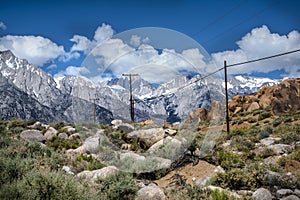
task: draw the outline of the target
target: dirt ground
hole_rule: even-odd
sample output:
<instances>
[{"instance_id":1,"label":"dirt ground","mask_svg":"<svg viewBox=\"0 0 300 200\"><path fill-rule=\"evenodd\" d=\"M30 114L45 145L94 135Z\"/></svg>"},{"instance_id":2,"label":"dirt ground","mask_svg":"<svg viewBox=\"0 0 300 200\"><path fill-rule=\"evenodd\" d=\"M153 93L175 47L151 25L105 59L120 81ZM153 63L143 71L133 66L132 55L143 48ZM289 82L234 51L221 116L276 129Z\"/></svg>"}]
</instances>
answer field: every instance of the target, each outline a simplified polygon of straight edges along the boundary
<instances>
[{"instance_id":1,"label":"dirt ground","mask_svg":"<svg viewBox=\"0 0 300 200\"><path fill-rule=\"evenodd\" d=\"M207 177L210 177L216 174L215 170L216 168L216 166L210 164L205 161L201 161L201 159L198 164L194 166L193 165L192 163L173 171L172 171L165 176L160 179L155 181L156 184L161 188L167 188L173 180L170 178L176 174L178 174L185 177L187 185L188 184L194 185L193 177L195 181L195 179L199 179Z\"/></svg>"}]
</instances>

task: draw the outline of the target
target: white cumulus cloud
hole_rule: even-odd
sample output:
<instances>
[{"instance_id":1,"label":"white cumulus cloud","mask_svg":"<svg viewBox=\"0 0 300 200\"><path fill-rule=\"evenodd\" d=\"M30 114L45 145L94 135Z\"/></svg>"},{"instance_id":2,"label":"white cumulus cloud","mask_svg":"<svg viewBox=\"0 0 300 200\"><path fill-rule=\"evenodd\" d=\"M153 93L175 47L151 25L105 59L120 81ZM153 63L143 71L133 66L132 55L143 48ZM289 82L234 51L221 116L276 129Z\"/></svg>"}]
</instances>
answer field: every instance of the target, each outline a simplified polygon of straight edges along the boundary
<instances>
[{"instance_id":1,"label":"white cumulus cloud","mask_svg":"<svg viewBox=\"0 0 300 200\"><path fill-rule=\"evenodd\" d=\"M91 51L92 48L94 48L94 46L93 42L88 39L87 37L78 35L75 35L69 40L75 43L71 48L71 52L77 51L81 51L85 53L86 54L90 51Z\"/></svg>"},{"instance_id":2,"label":"white cumulus cloud","mask_svg":"<svg viewBox=\"0 0 300 200\"><path fill-rule=\"evenodd\" d=\"M102 25L97 28L94 34L94 36L92 40L88 39L87 37L78 35L75 35L69 40L75 43L71 48L71 52L77 51L81 51L87 54L94 48L99 44L109 39L113 36L114 32L111 26L103 23Z\"/></svg>"},{"instance_id":3,"label":"white cumulus cloud","mask_svg":"<svg viewBox=\"0 0 300 200\"><path fill-rule=\"evenodd\" d=\"M280 35L276 33L272 33L267 26L263 26L258 28L254 28L251 32L245 35L241 40L237 42L238 48L237 50L220 52L212 54L213 61L222 68L224 60L226 60L228 65L232 64L251 60L274 55L298 49L300 49L300 33L297 31L293 31L285 35ZM284 56L253 63L247 64L229 68L229 73L234 74L252 74L258 72L267 73L276 70L284 70L287 74L285 75L292 75L297 72L300 68L300 58L299 53L295 53L288 55Z\"/></svg>"},{"instance_id":4,"label":"white cumulus cloud","mask_svg":"<svg viewBox=\"0 0 300 200\"><path fill-rule=\"evenodd\" d=\"M40 36L16 36L8 35L6 36L0 37L0 50L11 50L17 57L26 59L27 60L31 63L36 65L38 66L42 66L46 63L50 61L59 57L60 56L65 54L65 52L63 46L59 46L55 43L48 39Z\"/></svg>"},{"instance_id":5,"label":"white cumulus cloud","mask_svg":"<svg viewBox=\"0 0 300 200\"><path fill-rule=\"evenodd\" d=\"M136 47L140 46L141 42L141 37L137 35L132 35L130 40L130 44L134 47Z\"/></svg>"},{"instance_id":6,"label":"white cumulus cloud","mask_svg":"<svg viewBox=\"0 0 300 200\"><path fill-rule=\"evenodd\" d=\"M91 72L90 77L98 76L102 74L102 77L109 77L113 76L120 77L124 73L138 73L146 80L153 82L164 82L170 80L176 76L184 73L189 74L190 72L195 73L200 73L200 68L205 68L204 57L197 48L182 51L181 53L171 49L164 49L159 53L154 47L149 44L140 44L141 38L137 36L131 37L131 41L135 41L139 46L137 49L131 46L130 46L120 39L109 39L94 48L83 63L84 66L88 66ZM90 64L94 62L94 65Z\"/></svg>"},{"instance_id":7,"label":"white cumulus cloud","mask_svg":"<svg viewBox=\"0 0 300 200\"><path fill-rule=\"evenodd\" d=\"M68 76L66 75L71 75L76 76L80 74L85 74L89 73L89 70L85 67L78 67L74 66L70 66L65 69L66 70L61 71L54 75L55 78L59 77Z\"/></svg>"},{"instance_id":8,"label":"white cumulus cloud","mask_svg":"<svg viewBox=\"0 0 300 200\"><path fill-rule=\"evenodd\" d=\"M119 77L123 74L135 70L144 75L144 79L153 81L155 79L161 82L168 80L181 73L187 73L191 72L196 73L205 73L205 70L200 71L200 68L205 68L204 56L201 53L198 48L192 49L187 49L180 52L176 52L172 49L164 49L159 51L152 46L148 37L142 37L135 34L131 35L129 42L121 39L112 37L114 32L110 25L103 24L97 28L97 29L92 40L91 40L84 36L74 35L71 41L74 42L70 52L82 52L88 56L82 64L84 66L88 66L90 73L88 76L91 78L99 75L105 78L108 77ZM161 71L170 71L170 73L157 73L157 68Z\"/></svg>"},{"instance_id":9,"label":"white cumulus cloud","mask_svg":"<svg viewBox=\"0 0 300 200\"><path fill-rule=\"evenodd\" d=\"M94 40L99 43L100 43L112 37L114 33L114 32L111 26L103 23L101 26L99 26L95 32L94 36Z\"/></svg>"}]
</instances>

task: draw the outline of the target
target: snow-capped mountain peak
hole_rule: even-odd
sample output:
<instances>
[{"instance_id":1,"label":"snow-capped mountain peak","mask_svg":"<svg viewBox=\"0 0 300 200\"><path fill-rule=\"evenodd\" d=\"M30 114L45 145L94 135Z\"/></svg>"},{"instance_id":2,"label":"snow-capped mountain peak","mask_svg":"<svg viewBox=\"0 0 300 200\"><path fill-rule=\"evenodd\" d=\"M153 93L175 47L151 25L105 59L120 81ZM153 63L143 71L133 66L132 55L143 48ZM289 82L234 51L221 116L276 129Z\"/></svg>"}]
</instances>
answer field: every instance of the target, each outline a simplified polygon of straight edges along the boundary
<instances>
[{"instance_id":1,"label":"snow-capped mountain peak","mask_svg":"<svg viewBox=\"0 0 300 200\"><path fill-rule=\"evenodd\" d=\"M256 93L259 89L266 86L271 86L276 85L281 81L279 80L275 80L268 78L252 77L244 76L238 75L240 76L235 76L230 79L228 83L228 88L230 96L232 97L235 95L243 95L252 94Z\"/></svg>"},{"instance_id":2,"label":"snow-capped mountain peak","mask_svg":"<svg viewBox=\"0 0 300 200\"><path fill-rule=\"evenodd\" d=\"M96 103L103 114L104 121L107 122L111 117L125 119L130 119L129 96L130 81L128 77L122 77L99 83L82 76L69 76L54 78L39 68L30 64L25 60L17 58L10 51L0 52L0 75L6 79L18 89L43 106L48 107L51 114L58 120L68 120L72 119L72 114L78 111L78 117L89 115L90 111L93 107L83 107L92 103L91 99L97 98ZM200 76L196 75L192 77L179 76L168 82L158 85L154 85L148 82L141 77L137 76L132 78L132 91L135 102L135 119L138 121L143 121L147 119L151 119L159 123L169 122L173 123L180 122L190 114L190 112L200 107L209 108L213 100L216 100L224 103L224 87L222 87L223 80L208 77L200 82ZM229 84L229 90L230 98L237 94L242 95L252 94L258 91L261 87L265 86L276 85L278 81L265 78L255 78L243 76L237 76L230 79ZM82 103L73 104L79 101Z\"/></svg>"}]
</instances>

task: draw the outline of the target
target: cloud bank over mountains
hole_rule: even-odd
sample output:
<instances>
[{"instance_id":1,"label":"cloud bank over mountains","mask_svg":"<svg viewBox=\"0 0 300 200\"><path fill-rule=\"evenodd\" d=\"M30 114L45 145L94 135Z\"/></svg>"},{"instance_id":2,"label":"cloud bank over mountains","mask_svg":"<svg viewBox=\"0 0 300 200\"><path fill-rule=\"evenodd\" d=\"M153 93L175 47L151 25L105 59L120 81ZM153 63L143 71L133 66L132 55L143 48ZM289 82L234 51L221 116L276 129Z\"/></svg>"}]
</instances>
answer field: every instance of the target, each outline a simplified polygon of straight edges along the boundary
<instances>
[{"instance_id":1,"label":"cloud bank over mountains","mask_svg":"<svg viewBox=\"0 0 300 200\"><path fill-rule=\"evenodd\" d=\"M96 29L92 40L83 35L74 35L70 40L74 45L68 50L47 38L40 36L21 36L7 35L0 38L0 51L9 49L17 56L28 60L29 62L41 67L48 63L53 63L59 67L59 62L67 63L71 60L75 60L81 57L94 56L96 64L104 67L98 70L102 70L103 76L110 78L114 76L119 76L125 69L129 70L133 67L142 74L147 72L142 68L148 68L158 69L162 66L169 66L161 73L167 73L173 76L184 71L191 72L201 73L205 75L213 69L222 67L225 59L228 64L237 63L298 49L300 49L300 33L296 30L292 31L286 35L280 35L277 33L272 33L266 25L253 29L238 41L236 42L238 49L220 52L210 53L211 60L207 61L204 54L196 48L188 49L178 52L173 49L165 49L159 50L151 45L151 38L144 38L138 35L132 35L129 44L118 38L113 37L115 32L111 26L107 24L103 24ZM268 73L277 70L283 70L287 77L300 77L300 58L299 53L292 54L268 60L230 68L229 74L243 74ZM84 66L77 66L72 65L63 69L55 76L72 75L79 73L87 73L92 71ZM147 76L151 79L157 78L157 72ZM6 29L5 24L0 22L0 29ZM167 81L168 77L162 76L161 81Z\"/></svg>"}]
</instances>

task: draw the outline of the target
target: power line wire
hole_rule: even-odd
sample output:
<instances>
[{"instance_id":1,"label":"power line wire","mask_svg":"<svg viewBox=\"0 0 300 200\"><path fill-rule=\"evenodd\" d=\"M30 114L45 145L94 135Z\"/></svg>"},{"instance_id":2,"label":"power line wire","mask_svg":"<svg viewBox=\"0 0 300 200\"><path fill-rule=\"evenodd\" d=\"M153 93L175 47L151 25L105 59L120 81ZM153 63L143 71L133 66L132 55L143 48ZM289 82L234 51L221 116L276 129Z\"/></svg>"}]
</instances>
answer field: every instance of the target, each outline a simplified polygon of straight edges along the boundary
<instances>
[{"instance_id":1,"label":"power line wire","mask_svg":"<svg viewBox=\"0 0 300 200\"><path fill-rule=\"evenodd\" d=\"M161 94L161 95L148 98L143 98L146 99L155 99L163 97L168 95L173 94L178 91L183 89L193 84L203 80L211 76L224 69L224 67L222 67L213 72L201 77L198 79L183 86L175 89L174 91L167 93ZM269 59L286 55L298 52L300 52L300 49L297 49L295 50L269 56L256 59L243 62L235 63L230 65L226 65L227 68L230 67L247 64L250 63L256 62Z\"/></svg>"},{"instance_id":2,"label":"power line wire","mask_svg":"<svg viewBox=\"0 0 300 200\"><path fill-rule=\"evenodd\" d=\"M209 42L214 40L227 33L232 33L232 30L238 27L248 21L264 13L264 12L272 7L278 3L280 2L276 1L272 3L272 4L265 7L252 15L248 17L244 20L235 25L234 25L222 32L216 35L210 39L203 42L203 44L207 44Z\"/></svg>"},{"instance_id":3,"label":"power line wire","mask_svg":"<svg viewBox=\"0 0 300 200\"><path fill-rule=\"evenodd\" d=\"M240 7L249 0L245 0L241 2L240 3L229 10L222 15L211 22L209 23L200 30L199 31L194 33L194 34L191 35L194 36L195 36L201 33L211 26L215 24L223 19L227 16L229 15Z\"/></svg>"},{"instance_id":4,"label":"power line wire","mask_svg":"<svg viewBox=\"0 0 300 200\"><path fill-rule=\"evenodd\" d=\"M278 54L277 54L270 56L265 57L252 60L238 63L233 64L229 65L227 65L227 67L231 67L241 65L255 62L269 59L282 56L285 55L291 54L297 52L299 52L300 50L300 49L295 50L291 51Z\"/></svg>"}]
</instances>

